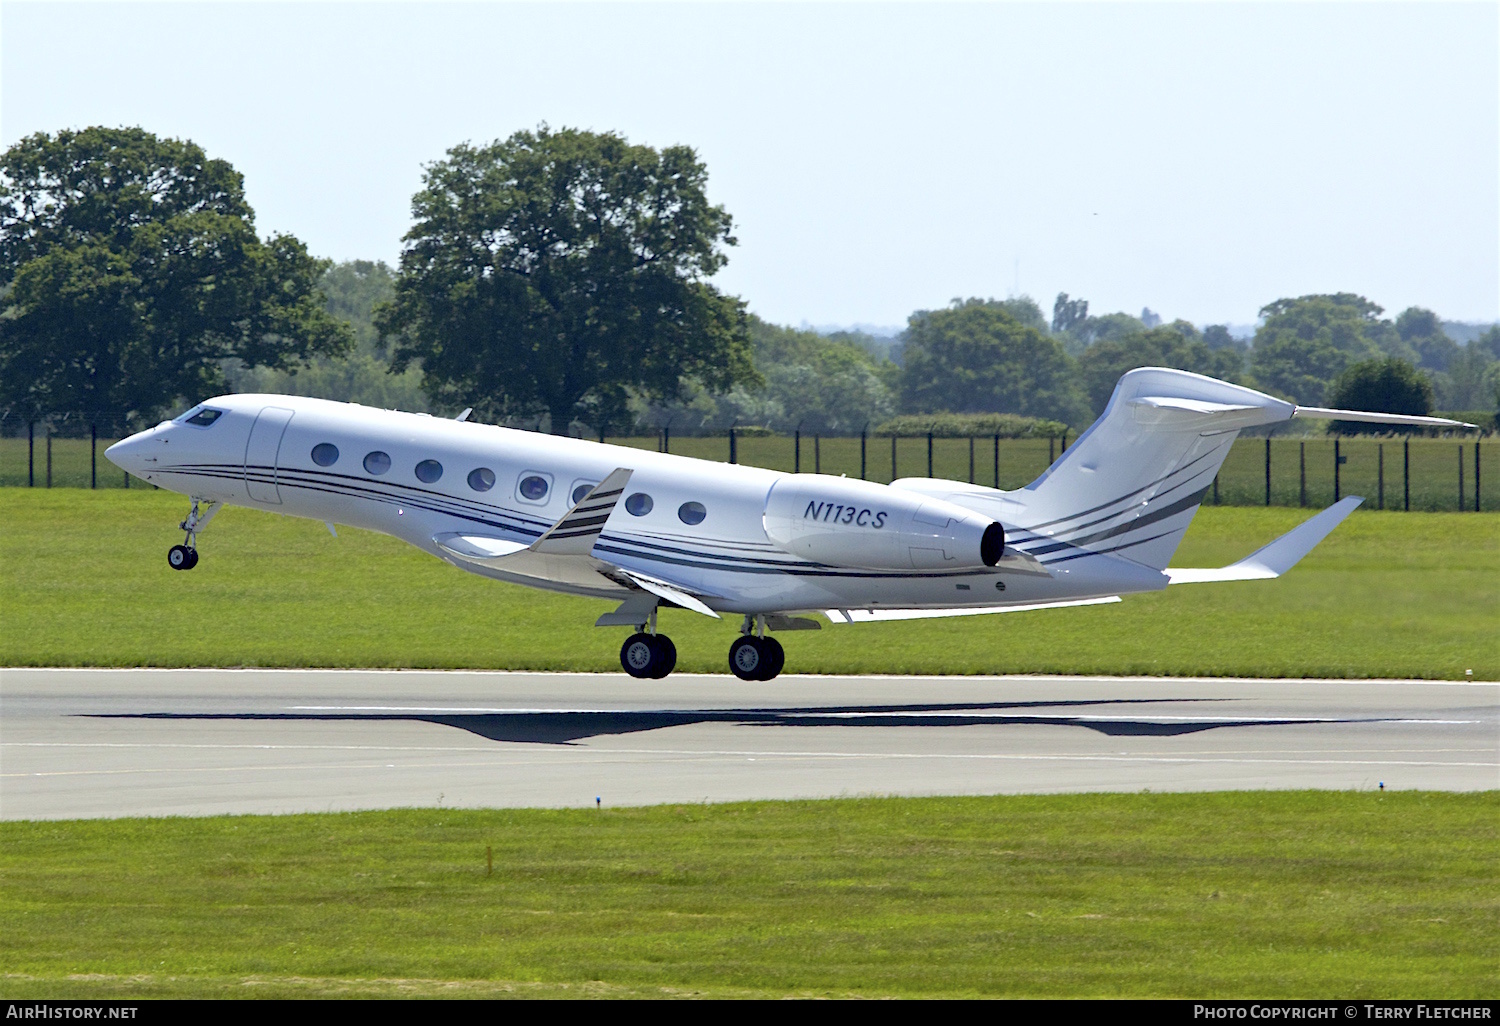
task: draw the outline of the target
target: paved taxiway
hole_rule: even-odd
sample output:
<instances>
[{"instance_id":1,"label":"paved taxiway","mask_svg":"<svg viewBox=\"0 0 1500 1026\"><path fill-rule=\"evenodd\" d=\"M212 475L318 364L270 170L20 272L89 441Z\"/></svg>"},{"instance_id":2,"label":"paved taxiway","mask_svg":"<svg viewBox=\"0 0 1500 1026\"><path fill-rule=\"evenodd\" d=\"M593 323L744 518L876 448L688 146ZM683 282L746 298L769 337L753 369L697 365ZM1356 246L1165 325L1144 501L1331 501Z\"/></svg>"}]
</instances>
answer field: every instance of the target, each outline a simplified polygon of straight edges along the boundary
<instances>
[{"instance_id":1,"label":"paved taxiway","mask_svg":"<svg viewBox=\"0 0 1500 1026\"><path fill-rule=\"evenodd\" d=\"M1024 677L788 677L751 685L730 677L682 675L648 683L614 675L437 672L6 669L0 672L0 816L7 819L342 810L403 806L565 806L693 801L852 795L1271 788L1500 788L1500 685L1456 682Z\"/></svg>"}]
</instances>

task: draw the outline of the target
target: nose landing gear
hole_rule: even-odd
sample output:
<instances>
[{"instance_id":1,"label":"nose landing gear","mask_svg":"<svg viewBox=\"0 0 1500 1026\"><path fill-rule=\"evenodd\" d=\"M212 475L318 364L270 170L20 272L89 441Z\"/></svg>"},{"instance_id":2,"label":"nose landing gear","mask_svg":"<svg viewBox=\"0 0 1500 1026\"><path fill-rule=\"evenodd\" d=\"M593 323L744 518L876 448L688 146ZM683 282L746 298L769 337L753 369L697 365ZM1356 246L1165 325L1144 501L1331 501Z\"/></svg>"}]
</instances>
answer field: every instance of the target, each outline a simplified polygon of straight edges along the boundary
<instances>
[{"instance_id":1,"label":"nose landing gear","mask_svg":"<svg viewBox=\"0 0 1500 1026\"><path fill-rule=\"evenodd\" d=\"M184 544L171 546L168 553L169 566L175 570L191 570L197 565L199 558L196 548L197 532L204 528L217 512L220 507L220 503L194 497L189 515L179 526L186 534Z\"/></svg>"}]
</instances>

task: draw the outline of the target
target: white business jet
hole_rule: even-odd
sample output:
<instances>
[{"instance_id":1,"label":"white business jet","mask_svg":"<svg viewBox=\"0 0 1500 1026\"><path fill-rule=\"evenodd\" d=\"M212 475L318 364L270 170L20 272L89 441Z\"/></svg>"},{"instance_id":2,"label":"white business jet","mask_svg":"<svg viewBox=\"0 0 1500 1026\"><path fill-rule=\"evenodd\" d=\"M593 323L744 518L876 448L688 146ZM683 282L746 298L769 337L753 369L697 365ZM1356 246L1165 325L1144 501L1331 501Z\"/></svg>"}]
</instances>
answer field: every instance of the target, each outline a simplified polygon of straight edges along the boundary
<instances>
[{"instance_id":1,"label":"white business jet","mask_svg":"<svg viewBox=\"0 0 1500 1026\"><path fill-rule=\"evenodd\" d=\"M567 438L303 397L254 394L223 395L109 447L107 458L133 475L191 498L185 541L168 552L171 567L188 571L198 563L197 536L225 503L388 533L474 574L577 595L620 600L596 625L636 628L621 649L621 665L633 677L662 678L675 667L676 647L656 629L658 606L676 606L708 616L742 615L728 666L742 680L770 680L784 668L784 650L768 632L821 628L807 613L820 611L834 624L990 613L1103 603L1181 583L1275 578L1290 569L1363 500L1347 497L1241 561L1219 569L1171 569L1167 565L1240 430L1306 417L1442 427L1469 426L1445 419L1300 407L1240 386L1177 370L1145 367L1123 375L1103 415L1034 482L1013 492L941 479L904 478L887 485L817 474L789 474Z\"/></svg>"}]
</instances>

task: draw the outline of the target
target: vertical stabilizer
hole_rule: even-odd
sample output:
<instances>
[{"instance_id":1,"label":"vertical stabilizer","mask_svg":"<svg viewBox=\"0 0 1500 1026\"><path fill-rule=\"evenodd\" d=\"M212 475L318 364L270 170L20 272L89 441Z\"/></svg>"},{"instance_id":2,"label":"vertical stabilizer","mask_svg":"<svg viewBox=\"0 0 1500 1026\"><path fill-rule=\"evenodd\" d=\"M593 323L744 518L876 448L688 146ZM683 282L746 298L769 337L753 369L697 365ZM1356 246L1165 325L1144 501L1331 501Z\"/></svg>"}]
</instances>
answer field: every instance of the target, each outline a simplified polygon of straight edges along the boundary
<instances>
[{"instance_id":1,"label":"vertical stabilizer","mask_svg":"<svg viewBox=\"0 0 1500 1026\"><path fill-rule=\"evenodd\" d=\"M1290 420L1296 406L1253 390L1180 370L1141 367L1122 376L1102 416L1042 476L1015 495L1025 502L1025 516L1017 525L1051 540L1057 550L1072 546L1113 553L1164 571L1240 429ZM1038 557L1054 549L1045 543L1027 548Z\"/></svg>"}]
</instances>

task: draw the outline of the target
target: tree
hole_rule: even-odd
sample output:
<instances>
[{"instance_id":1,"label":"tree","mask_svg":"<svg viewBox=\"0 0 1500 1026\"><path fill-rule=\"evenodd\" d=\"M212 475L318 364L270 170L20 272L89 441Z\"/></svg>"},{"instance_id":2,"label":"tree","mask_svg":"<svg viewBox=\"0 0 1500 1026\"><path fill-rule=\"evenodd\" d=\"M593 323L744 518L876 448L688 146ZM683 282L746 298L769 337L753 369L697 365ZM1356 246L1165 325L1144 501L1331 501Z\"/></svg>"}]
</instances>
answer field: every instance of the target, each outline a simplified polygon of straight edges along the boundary
<instances>
[{"instance_id":1,"label":"tree","mask_svg":"<svg viewBox=\"0 0 1500 1026\"><path fill-rule=\"evenodd\" d=\"M922 413L943 411L1013 413L1078 423L1088 419L1087 405L1075 382L1073 362L1057 340L1017 321L1000 303L970 298L939 311L919 311L909 318L901 375L902 402L906 412Z\"/></svg>"},{"instance_id":2,"label":"tree","mask_svg":"<svg viewBox=\"0 0 1500 1026\"><path fill-rule=\"evenodd\" d=\"M1427 378L1410 363L1391 357L1356 362L1347 367L1331 385L1328 395L1332 408L1425 416L1431 411L1434 390ZM1336 421L1330 426L1333 431L1344 434L1369 433L1385 433L1392 430L1391 425Z\"/></svg>"},{"instance_id":3,"label":"tree","mask_svg":"<svg viewBox=\"0 0 1500 1026\"><path fill-rule=\"evenodd\" d=\"M1444 332L1441 321L1434 312L1418 307L1410 307L1395 318L1395 330L1404 346L1404 352L1391 354L1414 358L1420 367L1437 372L1447 371L1451 363L1460 356L1461 347Z\"/></svg>"},{"instance_id":4,"label":"tree","mask_svg":"<svg viewBox=\"0 0 1500 1026\"><path fill-rule=\"evenodd\" d=\"M1054 333L1067 333L1086 322L1088 315L1088 301L1081 299L1071 300L1067 293L1060 292L1054 301L1054 310L1051 328Z\"/></svg>"},{"instance_id":5,"label":"tree","mask_svg":"<svg viewBox=\"0 0 1500 1026\"><path fill-rule=\"evenodd\" d=\"M1134 332L1121 338L1094 343L1078 359L1081 381L1096 415L1102 412L1121 376L1132 369L1149 366L1168 367L1191 371L1230 381L1238 381L1243 373L1243 358L1235 349L1212 349L1198 334L1193 325L1184 321L1178 321L1169 326Z\"/></svg>"},{"instance_id":6,"label":"tree","mask_svg":"<svg viewBox=\"0 0 1500 1026\"><path fill-rule=\"evenodd\" d=\"M1331 382L1352 363L1379 358L1383 351L1382 343L1396 338L1390 324L1379 319L1382 308L1357 295L1343 293L1278 300L1260 309L1263 322L1256 333L1251 353L1252 370L1257 385L1306 405L1318 405Z\"/></svg>"},{"instance_id":7,"label":"tree","mask_svg":"<svg viewBox=\"0 0 1500 1026\"><path fill-rule=\"evenodd\" d=\"M316 285L326 266L290 235L258 239L240 175L226 161L210 159L191 141L161 139L138 128L92 128L26 137L0 156L0 402L30 416L67 409L102 423L146 420L177 400L193 400L225 389L221 362L235 357L248 366L289 367L318 353L341 353L353 342L349 329L329 315Z\"/></svg>"},{"instance_id":8,"label":"tree","mask_svg":"<svg viewBox=\"0 0 1500 1026\"><path fill-rule=\"evenodd\" d=\"M395 338L394 369L420 359L427 393L438 403L469 405L491 418L550 413L552 431L563 434L576 416L600 427L623 418L631 389L656 402L682 394L687 378L714 392L759 380L751 361L746 312L739 299L722 294L706 281L727 261L722 248L733 244L731 216L705 198L706 170L689 147L635 147L619 136L543 126L485 146L458 145L426 170L423 189L413 199L414 226L405 238L394 300L376 317L381 336Z\"/></svg>"}]
</instances>

